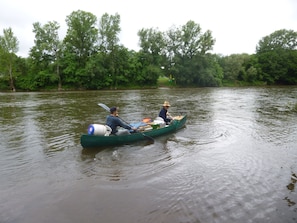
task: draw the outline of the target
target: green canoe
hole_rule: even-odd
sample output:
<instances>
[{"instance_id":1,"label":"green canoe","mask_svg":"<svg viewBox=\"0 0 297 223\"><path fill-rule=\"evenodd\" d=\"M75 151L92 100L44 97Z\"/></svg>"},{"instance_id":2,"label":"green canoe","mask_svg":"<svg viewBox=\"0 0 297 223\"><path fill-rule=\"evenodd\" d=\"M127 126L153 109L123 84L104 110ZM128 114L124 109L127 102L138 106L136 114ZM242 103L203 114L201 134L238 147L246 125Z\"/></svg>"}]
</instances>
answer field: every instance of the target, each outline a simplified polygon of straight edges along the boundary
<instances>
[{"instance_id":1,"label":"green canoe","mask_svg":"<svg viewBox=\"0 0 297 223\"><path fill-rule=\"evenodd\" d=\"M121 135L117 136L113 135L107 136L95 135L85 134L81 135L81 137L80 141L83 148L91 148L107 146L111 146L128 144L139 141L144 140L151 140L156 137L167 134L172 133L184 127L187 117L186 115L184 116L180 116L180 118L178 119L173 120L170 124L164 127L145 131L141 131L127 135Z\"/></svg>"}]
</instances>

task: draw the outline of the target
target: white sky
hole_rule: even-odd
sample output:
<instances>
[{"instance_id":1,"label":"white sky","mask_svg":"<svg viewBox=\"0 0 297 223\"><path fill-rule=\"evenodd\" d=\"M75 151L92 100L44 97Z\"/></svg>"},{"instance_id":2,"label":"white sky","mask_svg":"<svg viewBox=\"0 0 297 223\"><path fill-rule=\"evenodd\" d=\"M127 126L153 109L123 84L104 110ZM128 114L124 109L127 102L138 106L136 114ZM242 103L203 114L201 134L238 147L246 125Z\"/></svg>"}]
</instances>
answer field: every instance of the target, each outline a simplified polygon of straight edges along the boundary
<instances>
[{"instance_id":1,"label":"white sky","mask_svg":"<svg viewBox=\"0 0 297 223\"><path fill-rule=\"evenodd\" d=\"M0 0L0 35L3 35L3 29L11 27L14 34L19 39L19 50L18 55L27 57L30 49L34 44L34 34L32 31L34 22L39 22L43 25L49 21L57 21L60 25L60 40L64 38L67 28L65 20L73 11L82 10L94 14L99 20L104 13L111 15L118 13L121 18L120 28L121 26L120 42L129 49L139 50L137 32L143 28L157 28L161 31L167 31L174 25L178 27L185 25L190 19L201 26L203 32L209 29L216 40L212 53L217 53L225 55L244 53L250 54L255 53L256 46L261 39L279 29L289 29L297 31L297 0L181 0L152 0L148 1L134 0L53 0L49 1L35 0Z\"/></svg>"}]
</instances>

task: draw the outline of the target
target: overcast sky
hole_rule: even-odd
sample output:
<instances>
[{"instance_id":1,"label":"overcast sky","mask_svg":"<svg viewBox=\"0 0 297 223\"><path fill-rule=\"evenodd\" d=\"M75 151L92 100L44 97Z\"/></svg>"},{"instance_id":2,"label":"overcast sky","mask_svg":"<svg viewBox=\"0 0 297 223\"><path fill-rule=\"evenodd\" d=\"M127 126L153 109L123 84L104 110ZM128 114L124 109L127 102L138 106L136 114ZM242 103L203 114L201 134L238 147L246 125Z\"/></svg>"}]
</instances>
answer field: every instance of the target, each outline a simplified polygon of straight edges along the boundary
<instances>
[{"instance_id":1,"label":"overcast sky","mask_svg":"<svg viewBox=\"0 0 297 223\"><path fill-rule=\"evenodd\" d=\"M152 0L148 1L136 0L55 0L48 1L36 0L0 0L0 35L3 35L3 29L11 27L14 34L19 39L19 50L18 55L27 57L30 49L34 44L34 35L32 31L34 22L39 22L43 25L49 21L57 21L60 25L60 40L64 38L67 28L65 20L73 11L82 10L94 14L99 20L104 13L111 15L119 14L121 18L120 26L121 26L120 42L127 48L137 50L139 49L137 32L143 28L157 28L161 31L167 31L173 26L179 27L186 24L190 19L201 26L203 32L209 29L216 40L212 53L217 53L225 55L244 53L253 54L255 51L256 46L261 39L279 29L289 29L297 31L297 0Z\"/></svg>"}]
</instances>

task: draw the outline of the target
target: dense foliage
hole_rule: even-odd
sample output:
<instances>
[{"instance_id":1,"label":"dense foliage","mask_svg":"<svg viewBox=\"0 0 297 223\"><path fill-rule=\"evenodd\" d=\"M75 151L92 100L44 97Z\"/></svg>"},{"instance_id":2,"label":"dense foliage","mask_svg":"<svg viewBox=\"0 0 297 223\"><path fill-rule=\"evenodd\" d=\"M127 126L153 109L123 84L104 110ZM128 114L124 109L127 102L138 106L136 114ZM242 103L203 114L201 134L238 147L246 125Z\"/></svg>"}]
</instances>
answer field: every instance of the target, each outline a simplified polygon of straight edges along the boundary
<instances>
[{"instance_id":1,"label":"dense foliage","mask_svg":"<svg viewBox=\"0 0 297 223\"><path fill-rule=\"evenodd\" d=\"M297 84L297 33L292 30L279 30L261 39L256 47L256 53L252 55L244 54L236 54L224 56L210 53L216 41L209 30L202 32L201 26L193 21L189 21L181 27L172 27L165 32L152 28L139 30L138 34L140 50L136 52L128 49L119 43L120 25L120 14L110 15L106 13L98 20L96 16L88 12L77 10L66 17L67 31L66 35L62 41L58 35L60 26L57 22L51 21L43 25L38 22L33 24L33 33L35 34L34 45L30 50L28 58L22 58L17 56L19 40L14 36L11 28L5 29L0 37L0 90L14 90L87 89L109 89L143 87L157 87L157 80L161 77L167 77L178 86L189 87L212 86L280 84Z\"/></svg>"},{"instance_id":2,"label":"dense foliage","mask_svg":"<svg viewBox=\"0 0 297 223\"><path fill-rule=\"evenodd\" d=\"M270 35L263 38L259 43L257 47L257 56L258 60L259 72L265 82L269 84L297 84L297 32L290 30L278 30Z\"/></svg>"}]
</instances>

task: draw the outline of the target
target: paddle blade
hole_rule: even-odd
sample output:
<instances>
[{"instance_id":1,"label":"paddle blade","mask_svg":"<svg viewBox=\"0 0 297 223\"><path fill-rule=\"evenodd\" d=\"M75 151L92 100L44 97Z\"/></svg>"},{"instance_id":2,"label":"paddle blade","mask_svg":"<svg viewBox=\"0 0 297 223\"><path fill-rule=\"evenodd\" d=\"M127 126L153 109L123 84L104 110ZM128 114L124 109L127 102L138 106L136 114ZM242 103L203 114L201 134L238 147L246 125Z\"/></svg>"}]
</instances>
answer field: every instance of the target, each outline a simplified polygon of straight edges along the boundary
<instances>
[{"instance_id":1,"label":"paddle blade","mask_svg":"<svg viewBox=\"0 0 297 223\"><path fill-rule=\"evenodd\" d=\"M102 103L98 103L98 105L107 111L110 112L110 108L106 105Z\"/></svg>"}]
</instances>

